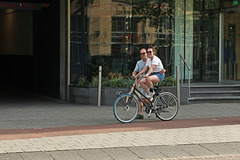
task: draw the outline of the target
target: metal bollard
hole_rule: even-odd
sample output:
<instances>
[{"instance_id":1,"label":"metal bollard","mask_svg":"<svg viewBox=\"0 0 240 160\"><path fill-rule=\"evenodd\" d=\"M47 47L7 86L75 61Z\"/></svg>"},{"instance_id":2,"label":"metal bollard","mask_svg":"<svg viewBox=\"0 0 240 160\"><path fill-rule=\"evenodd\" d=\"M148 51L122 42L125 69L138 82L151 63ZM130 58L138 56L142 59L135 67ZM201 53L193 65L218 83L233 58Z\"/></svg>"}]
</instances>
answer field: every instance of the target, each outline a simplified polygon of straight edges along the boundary
<instances>
[{"instance_id":1,"label":"metal bollard","mask_svg":"<svg viewBox=\"0 0 240 160\"><path fill-rule=\"evenodd\" d=\"M101 86L102 72L102 66L99 66L99 74L98 87L98 106L102 105L101 104Z\"/></svg>"},{"instance_id":2,"label":"metal bollard","mask_svg":"<svg viewBox=\"0 0 240 160\"><path fill-rule=\"evenodd\" d=\"M176 69L176 77L177 85L176 83L177 91L177 96L179 107L180 105L180 89L179 76L179 67L177 64Z\"/></svg>"}]
</instances>

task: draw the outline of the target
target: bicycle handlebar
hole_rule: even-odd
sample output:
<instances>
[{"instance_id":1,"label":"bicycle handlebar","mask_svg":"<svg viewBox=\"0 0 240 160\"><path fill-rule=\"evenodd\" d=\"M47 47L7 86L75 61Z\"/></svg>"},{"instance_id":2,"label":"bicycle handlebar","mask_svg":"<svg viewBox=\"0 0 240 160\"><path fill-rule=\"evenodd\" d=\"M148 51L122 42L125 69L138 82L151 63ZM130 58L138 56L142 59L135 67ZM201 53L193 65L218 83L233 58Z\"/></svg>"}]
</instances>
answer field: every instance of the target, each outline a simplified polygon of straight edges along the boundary
<instances>
[{"instance_id":1,"label":"bicycle handlebar","mask_svg":"<svg viewBox=\"0 0 240 160\"><path fill-rule=\"evenodd\" d=\"M138 75L137 77L131 76L131 80L132 78L133 80L137 79L141 76L143 75Z\"/></svg>"}]
</instances>

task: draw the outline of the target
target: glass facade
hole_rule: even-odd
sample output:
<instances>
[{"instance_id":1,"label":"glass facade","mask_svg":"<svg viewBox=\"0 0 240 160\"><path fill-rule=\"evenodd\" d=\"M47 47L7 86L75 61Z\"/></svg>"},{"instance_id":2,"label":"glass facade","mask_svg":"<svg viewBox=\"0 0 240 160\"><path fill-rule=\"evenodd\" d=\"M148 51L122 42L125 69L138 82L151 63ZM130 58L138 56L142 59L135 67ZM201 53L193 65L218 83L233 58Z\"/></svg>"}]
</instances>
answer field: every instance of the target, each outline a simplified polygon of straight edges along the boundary
<instances>
[{"instance_id":1,"label":"glass facade","mask_svg":"<svg viewBox=\"0 0 240 160\"><path fill-rule=\"evenodd\" d=\"M89 77L98 75L98 65L103 66L103 77L112 72L127 75L133 71L136 63L140 58L139 53L140 49L149 45L154 45L157 51L156 55L162 60L167 76L175 76L175 66L180 64L180 53L191 68L190 75L192 82L215 82L227 80L239 80L239 52L237 47L239 26L232 20L240 14L225 13L223 17L224 10L230 9L238 9L238 1L222 0L71 0L71 38L70 42L71 46L71 72L70 77L72 84L82 75ZM231 54L236 56L227 57L226 48L224 51L223 42L227 44L226 38L222 36L226 31L222 31L223 26L229 30L228 37L231 48L235 47L235 51L231 50ZM184 69L184 77L188 78L186 66ZM232 76L228 75L226 71L231 71ZM231 19L225 17L232 17Z\"/></svg>"},{"instance_id":2,"label":"glass facade","mask_svg":"<svg viewBox=\"0 0 240 160\"><path fill-rule=\"evenodd\" d=\"M227 12L229 13L224 13L223 18L223 30L224 34L223 39L223 64L222 68L223 76L223 80L240 80L240 72L239 74L240 68L239 64L240 50L240 46L238 45L236 45L240 43L240 22L236 20L240 18L240 12Z\"/></svg>"},{"instance_id":3,"label":"glass facade","mask_svg":"<svg viewBox=\"0 0 240 160\"><path fill-rule=\"evenodd\" d=\"M219 2L217 0L213 1L212 0L210 1L205 1L205 3L196 3L194 4L193 27L193 50L192 54L193 66L193 80L197 82L207 81L208 82L214 81L218 81L219 73L219 17L218 6Z\"/></svg>"}]
</instances>

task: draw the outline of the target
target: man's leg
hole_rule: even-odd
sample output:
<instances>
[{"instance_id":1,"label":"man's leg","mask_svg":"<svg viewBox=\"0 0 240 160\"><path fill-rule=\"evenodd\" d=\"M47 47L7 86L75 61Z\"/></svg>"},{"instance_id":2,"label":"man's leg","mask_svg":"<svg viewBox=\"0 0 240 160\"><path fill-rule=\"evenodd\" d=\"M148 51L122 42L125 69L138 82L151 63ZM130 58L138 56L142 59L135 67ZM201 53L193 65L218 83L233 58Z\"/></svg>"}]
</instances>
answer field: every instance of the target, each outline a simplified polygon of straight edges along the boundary
<instances>
[{"instance_id":1,"label":"man's leg","mask_svg":"<svg viewBox=\"0 0 240 160\"><path fill-rule=\"evenodd\" d=\"M141 95L138 96L142 98L140 99L142 100L138 99L139 107L139 115L135 118L140 119L144 119L143 114L143 102L146 103L150 103ZM144 96L146 96L146 93L142 87L140 85L139 90Z\"/></svg>"},{"instance_id":2,"label":"man's leg","mask_svg":"<svg viewBox=\"0 0 240 160\"><path fill-rule=\"evenodd\" d=\"M138 99L139 105L139 112L136 118L137 119L144 119L143 112L143 102L142 104L141 100Z\"/></svg>"},{"instance_id":3,"label":"man's leg","mask_svg":"<svg viewBox=\"0 0 240 160\"><path fill-rule=\"evenodd\" d=\"M143 102L142 104L141 100L138 99L139 105L139 114L142 115L143 115Z\"/></svg>"}]
</instances>

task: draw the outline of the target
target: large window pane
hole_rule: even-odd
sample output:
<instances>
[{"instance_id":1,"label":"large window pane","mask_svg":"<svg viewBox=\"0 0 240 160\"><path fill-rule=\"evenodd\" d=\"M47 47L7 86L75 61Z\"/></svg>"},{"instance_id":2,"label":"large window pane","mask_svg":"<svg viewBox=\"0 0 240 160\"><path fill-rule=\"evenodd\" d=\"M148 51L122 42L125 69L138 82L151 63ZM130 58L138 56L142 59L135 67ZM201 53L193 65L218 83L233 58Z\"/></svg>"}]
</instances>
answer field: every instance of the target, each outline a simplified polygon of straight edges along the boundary
<instances>
[{"instance_id":1,"label":"large window pane","mask_svg":"<svg viewBox=\"0 0 240 160\"><path fill-rule=\"evenodd\" d=\"M234 12L232 13L225 13L224 15L224 19L223 23L224 25L223 47L223 59L222 70L223 74L222 75L223 80L240 80L240 63L239 65L240 59L240 46L238 45L240 41L240 22L235 20L240 18L240 12Z\"/></svg>"},{"instance_id":2,"label":"large window pane","mask_svg":"<svg viewBox=\"0 0 240 160\"><path fill-rule=\"evenodd\" d=\"M79 76L84 75L90 78L98 74L98 65L103 65L103 71L109 71L103 74L104 77L111 72L119 72L126 75L132 72L136 63L140 58L139 53L140 49L149 45L154 45L157 50L156 55L160 57L166 69L168 75L173 75L174 61L174 46L175 20L174 11L175 5L175 1L169 0L155 0L153 1L147 0L71 0L71 81L73 82L77 80Z\"/></svg>"},{"instance_id":3,"label":"large window pane","mask_svg":"<svg viewBox=\"0 0 240 160\"><path fill-rule=\"evenodd\" d=\"M194 29L193 31L194 35L193 40L193 78L194 82L212 81L217 82L219 79L219 35L219 15L217 10L209 10L208 12L207 9L214 9L214 7L210 7L214 5L211 3L218 3L215 1L205 1L205 8L206 10L202 10L197 3L194 4L194 8L193 25Z\"/></svg>"}]
</instances>

